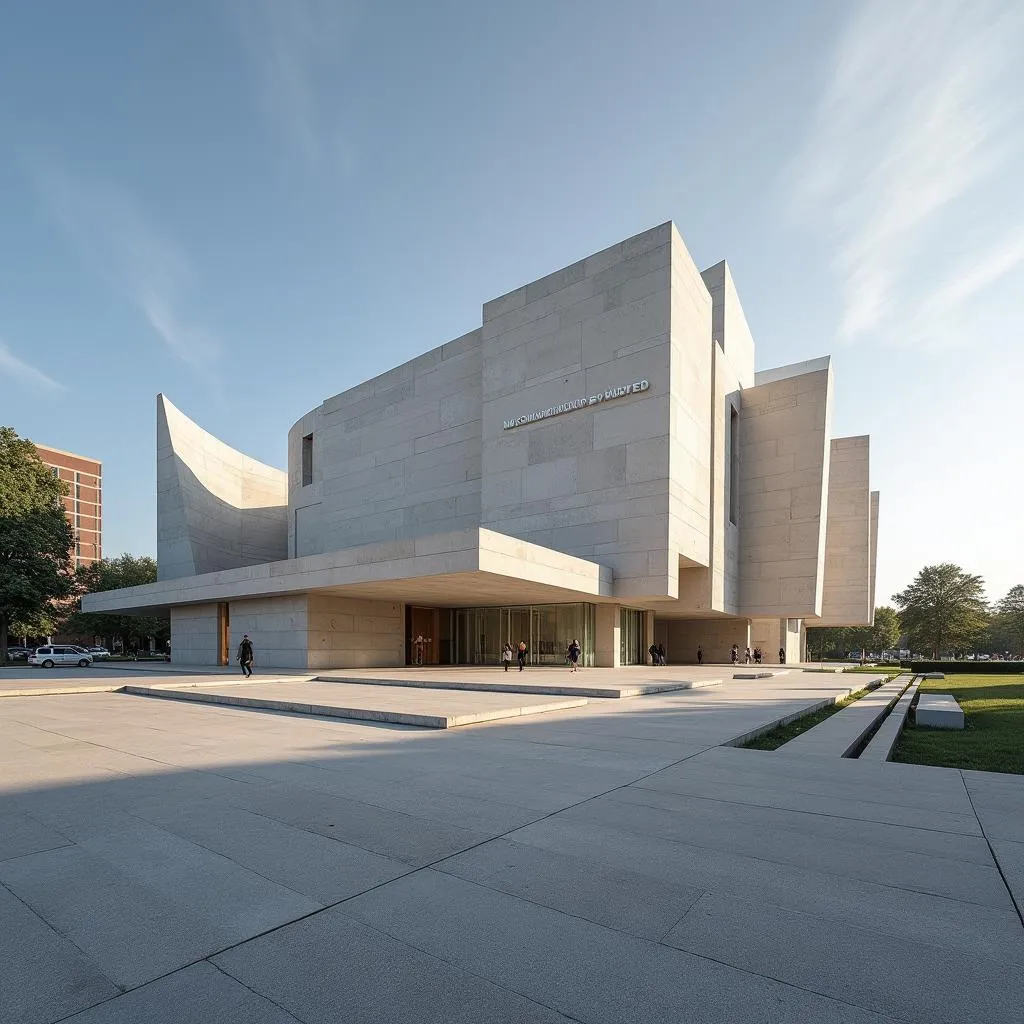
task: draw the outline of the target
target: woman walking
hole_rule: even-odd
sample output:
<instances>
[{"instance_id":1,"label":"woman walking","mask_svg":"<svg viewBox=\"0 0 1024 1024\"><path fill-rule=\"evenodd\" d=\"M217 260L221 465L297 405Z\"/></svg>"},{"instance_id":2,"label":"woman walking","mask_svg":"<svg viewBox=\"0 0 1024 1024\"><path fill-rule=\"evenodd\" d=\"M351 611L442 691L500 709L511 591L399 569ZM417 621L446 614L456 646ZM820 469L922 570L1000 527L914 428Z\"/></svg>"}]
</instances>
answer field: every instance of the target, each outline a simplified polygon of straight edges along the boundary
<instances>
[{"instance_id":1,"label":"woman walking","mask_svg":"<svg viewBox=\"0 0 1024 1024\"><path fill-rule=\"evenodd\" d=\"M504 671L507 672L513 659L513 649L510 643L506 641L503 647L501 655L501 659L504 667Z\"/></svg>"},{"instance_id":2,"label":"woman walking","mask_svg":"<svg viewBox=\"0 0 1024 1024\"><path fill-rule=\"evenodd\" d=\"M567 657L570 664L570 672L575 673L578 669L578 663L581 652L581 645L577 639L573 639L570 643L567 652Z\"/></svg>"},{"instance_id":3,"label":"woman walking","mask_svg":"<svg viewBox=\"0 0 1024 1024\"><path fill-rule=\"evenodd\" d=\"M518 667L520 672L524 671L527 653L527 646L524 641L521 640L518 645L517 652Z\"/></svg>"}]
</instances>

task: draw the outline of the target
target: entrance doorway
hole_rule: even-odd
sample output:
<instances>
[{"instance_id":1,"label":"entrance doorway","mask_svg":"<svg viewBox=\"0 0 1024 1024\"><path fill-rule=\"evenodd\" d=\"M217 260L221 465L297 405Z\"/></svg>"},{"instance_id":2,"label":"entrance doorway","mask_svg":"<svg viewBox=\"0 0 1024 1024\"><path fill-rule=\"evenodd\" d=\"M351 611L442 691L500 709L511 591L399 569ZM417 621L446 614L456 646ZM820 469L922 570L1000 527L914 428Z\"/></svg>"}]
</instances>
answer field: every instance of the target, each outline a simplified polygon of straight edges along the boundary
<instances>
[{"instance_id":1,"label":"entrance doorway","mask_svg":"<svg viewBox=\"0 0 1024 1024\"><path fill-rule=\"evenodd\" d=\"M428 608L406 605L406 665L435 665L439 663L441 643L440 632L440 609Z\"/></svg>"},{"instance_id":2,"label":"entrance doorway","mask_svg":"<svg viewBox=\"0 0 1024 1024\"><path fill-rule=\"evenodd\" d=\"M230 655L229 649L230 623L229 603L223 602L217 605L217 642L218 646L217 657L217 663L221 666L228 666Z\"/></svg>"}]
</instances>

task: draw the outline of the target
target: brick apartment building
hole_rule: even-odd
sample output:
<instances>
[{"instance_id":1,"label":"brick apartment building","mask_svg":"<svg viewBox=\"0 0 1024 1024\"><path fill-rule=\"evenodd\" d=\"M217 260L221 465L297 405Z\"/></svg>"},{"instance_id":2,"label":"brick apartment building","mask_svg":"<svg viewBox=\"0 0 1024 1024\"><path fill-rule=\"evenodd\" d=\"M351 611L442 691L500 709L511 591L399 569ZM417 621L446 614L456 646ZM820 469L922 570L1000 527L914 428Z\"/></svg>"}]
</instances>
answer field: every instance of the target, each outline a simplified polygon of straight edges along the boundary
<instances>
[{"instance_id":1,"label":"brick apartment building","mask_svg":"<svg viewBox=\"0 0 1024 1024\"><path fill-rule=\"evenodd\" d=\"M102 558L102 463L96 460L36 444L36 448L41 461L51 469L55 476L68 486L68 495L64 498L66 513L75 535L75 567L85 565Z\"/></svg>"}]
</instances>

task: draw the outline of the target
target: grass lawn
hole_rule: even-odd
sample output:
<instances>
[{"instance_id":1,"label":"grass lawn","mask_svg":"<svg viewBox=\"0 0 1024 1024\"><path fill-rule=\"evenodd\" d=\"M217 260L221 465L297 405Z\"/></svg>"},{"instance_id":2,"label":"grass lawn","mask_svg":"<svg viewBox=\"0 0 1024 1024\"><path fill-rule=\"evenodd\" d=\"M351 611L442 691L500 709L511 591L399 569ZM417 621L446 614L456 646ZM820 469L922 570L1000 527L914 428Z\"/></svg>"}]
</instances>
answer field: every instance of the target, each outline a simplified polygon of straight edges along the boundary
<instances>
[{"instance_id":1,"label":"grass lawn","mask_svg":"<svg viewBox=\"0 0 1024 1024\"><path fill-rule=\"evenodd\" d=\"M924 680L919 692L953 694L965 714L965 728L961 731L907 726L893 755L893 761L1008 773L1024 774L1024 675L988 675L952 674L941 680Z\"/></svg>"},{"instance_id":2,"label":"grass lawn","mask_svg":"<svg viewBox=\"0 0 1024 1024\"><path fill-rule=\"evenodd\" d=\"M836 703L777 727L742 744L742 748L764 750L776 750L785 743L808 730L867 694L869 690L865 689L854 692Z\"/></svg>"}]
</instances>

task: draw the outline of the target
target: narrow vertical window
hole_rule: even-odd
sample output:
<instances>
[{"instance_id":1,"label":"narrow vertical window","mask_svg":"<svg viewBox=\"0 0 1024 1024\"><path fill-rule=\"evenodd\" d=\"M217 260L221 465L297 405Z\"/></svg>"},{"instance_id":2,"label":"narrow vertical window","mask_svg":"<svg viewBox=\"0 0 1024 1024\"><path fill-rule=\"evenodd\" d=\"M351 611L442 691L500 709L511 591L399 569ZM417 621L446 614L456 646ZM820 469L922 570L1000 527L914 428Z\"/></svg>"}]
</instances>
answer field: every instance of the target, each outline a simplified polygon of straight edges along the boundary
<instances>
[{"instance_id":1,"label":"narrow vertical window","mask_svg":"<svg viewBox=\"0 0 1024 1024\"><path fill-rule=\"evenodd\" d=\"M738 471L739 463L738 437L739 427L739 416L735 407L730 404L729 451L729 510L730 522L734 525L738 524L739 475Z\"/></svg>"},{"instance_id":2,"label":"narrow vertical window","mask_svg":"<svg viewBox=\"0 0 1024 1024\"><path fill-rule=\"evenodd\" d=\"M302 437L302 486L307 486L313 483L313 433Z\"/></svg>"}]
</instances>

